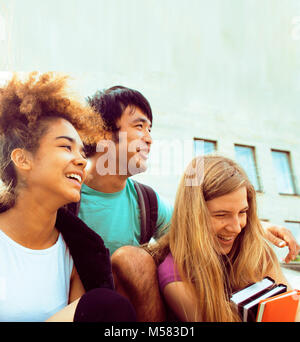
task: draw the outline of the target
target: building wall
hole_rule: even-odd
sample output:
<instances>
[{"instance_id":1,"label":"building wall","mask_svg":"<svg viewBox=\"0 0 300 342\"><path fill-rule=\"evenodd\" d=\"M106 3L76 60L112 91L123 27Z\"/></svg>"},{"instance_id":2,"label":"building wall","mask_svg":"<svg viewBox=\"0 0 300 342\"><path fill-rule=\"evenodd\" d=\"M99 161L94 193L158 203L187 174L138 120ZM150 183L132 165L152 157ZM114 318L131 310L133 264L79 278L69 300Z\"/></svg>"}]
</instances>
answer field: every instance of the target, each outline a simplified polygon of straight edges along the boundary
<instances>
[{"instance_id":1,"label":"building wall","mask_svg":"<svg viewBox=\"0 0 300 342\"><path fill-rule=\"evenodd\" d=\"M67 72L73 77L71 84L82 97L93 94L95 90L119 84L140 90L150 101L154 114L153 136L154 140L150 167L147 173L138 175L137 178L155 187L159 193L173 201L180 175L193 154L193 137L216 140L218 144L218 153L234 158L234 143L255 146L257 163L263 191L258 194L259 217L281 224L286 220L300 221L300 196L285 196L277 194L275 177L270 152L271 148L290 151L298 194L300 189L299 91L300 87L300 2L296 0L211 0L165 1L153 0L62 0L13 0L0 5L0 68L3 78L7 77L6 71L46 71L51 70Z\"/></svg>"}]
</instances>

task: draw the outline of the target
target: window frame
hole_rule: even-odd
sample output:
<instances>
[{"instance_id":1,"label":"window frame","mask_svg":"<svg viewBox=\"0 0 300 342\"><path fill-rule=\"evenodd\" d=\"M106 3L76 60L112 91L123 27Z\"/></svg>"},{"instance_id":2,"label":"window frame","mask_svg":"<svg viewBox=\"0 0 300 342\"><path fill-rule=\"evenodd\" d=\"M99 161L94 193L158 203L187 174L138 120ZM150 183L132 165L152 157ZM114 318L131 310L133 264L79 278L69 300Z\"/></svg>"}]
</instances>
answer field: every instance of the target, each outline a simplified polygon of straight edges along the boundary
<instances>
[{"instance_id":1,"label":"window frame","mask_svg":"<svg viewBox=\"0 0 300 342\"><path fill-rule=\"evenodd\" d=\"M237 158L237 154L236 147L240 147L249 149L251 150L253 159L255 174L258 188L256 189L246 170L244 171L246 172L249 179L254 187L255 191L260 193L263 192L262 184L259 172L259 170L256 155L256 150L255 146L247 145L236 143L234 143L235 159L241 166L242 167L244 168L244 166L239 162Z\"/></svg>"},{"instance_id":2,"label":"window frame","mask_svg":"<svg viewBox=\"0 0 300 342\"><path fill-rule=\"evenodd\" d=\"M205 143L203 144L208 143L212 143L214 146L214 150L213 152L205 153L204 154L204 155L212 153L215 153L217 150L217 141L208 139L200 138L195 138L195 136L193 140L194 142L194 146L193 144L194 149L193 153L195 158L197 156L200 154L196 154L196 141L202 141Z\"/></svg>"},{"instance_id":3,"label":"window frame","mask_svg":"<svg viewBox=\"0 0 300 342\"><path fill-rule=\"evenodd\" d=\"M287 165L289 169L290 180L293 192L293 193L279 191L278 187L278 183L277 186L278 193L279 195L290 196L296 196L298 195L297 190L294 174L291 159L291 152L289 151L277 149L273 149L272 147L271 152L272 156L273 168L274 168L273 152L285 154L287 157ZM278 182L277 177L278 174L276 170L275 169L276 177L276 182Z\"/></svg>"}]
</instances>

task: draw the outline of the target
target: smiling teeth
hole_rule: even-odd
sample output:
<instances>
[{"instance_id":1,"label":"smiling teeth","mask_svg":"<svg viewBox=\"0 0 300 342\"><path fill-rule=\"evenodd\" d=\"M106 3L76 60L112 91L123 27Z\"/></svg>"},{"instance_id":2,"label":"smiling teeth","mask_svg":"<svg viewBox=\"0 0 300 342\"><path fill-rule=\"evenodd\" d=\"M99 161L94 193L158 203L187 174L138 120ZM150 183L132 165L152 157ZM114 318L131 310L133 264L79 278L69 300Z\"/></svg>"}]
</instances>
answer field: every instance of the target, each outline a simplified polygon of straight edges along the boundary
<instances>
[{"instance_id":1,"label":"smiling teeth","mask_svg":"<svg viewBox=\"0 0 300 342\"><path fill-rule=\"evenodd\" d=\"M80 182L81 184L82 180L82 179L80 175L72 173L68 174L65 176L68 178L74 178Z\"/></svg>"},{"instance_id":2,"label":"smiling teeth","mask_svg":"<svg viewBox=\"0 0 300 342\"><path fill-rule=\"evenodd\" d=\"M219 238L226 241L229 241L233 239L233 237L226 237L218 235Z\"/></svg>"}]
</instances>

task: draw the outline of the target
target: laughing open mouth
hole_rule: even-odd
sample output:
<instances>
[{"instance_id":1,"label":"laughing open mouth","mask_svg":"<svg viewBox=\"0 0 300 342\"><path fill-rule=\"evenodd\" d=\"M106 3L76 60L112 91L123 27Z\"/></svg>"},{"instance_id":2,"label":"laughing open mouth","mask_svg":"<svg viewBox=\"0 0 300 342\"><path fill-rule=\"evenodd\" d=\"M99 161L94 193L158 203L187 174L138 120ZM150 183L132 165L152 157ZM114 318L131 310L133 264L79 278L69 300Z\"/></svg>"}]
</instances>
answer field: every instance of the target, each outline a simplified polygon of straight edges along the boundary
<instances>
[{"instance_id":1,"label":"laughing open mouth","mask_svg":"<svg viewBox=\"0 0 300 342\"><path fill-rule=\"evenodd\" d=\"M235 237L236 236L227 236L217 235L218 238L223 241L226 242L234 241Z\"/></svg>"},{"instance_id":2,"label":"laughing open mouth","mask_svg":"<svg viewBox=\"0 0 300 342\"><path fill-rule=\"evenodd\" d=\"M81 185L82 181L82 178L79 174L73 173L70 173L66 174L66 176L67 178L77 180Z\"/></svg>"}]
</instances>

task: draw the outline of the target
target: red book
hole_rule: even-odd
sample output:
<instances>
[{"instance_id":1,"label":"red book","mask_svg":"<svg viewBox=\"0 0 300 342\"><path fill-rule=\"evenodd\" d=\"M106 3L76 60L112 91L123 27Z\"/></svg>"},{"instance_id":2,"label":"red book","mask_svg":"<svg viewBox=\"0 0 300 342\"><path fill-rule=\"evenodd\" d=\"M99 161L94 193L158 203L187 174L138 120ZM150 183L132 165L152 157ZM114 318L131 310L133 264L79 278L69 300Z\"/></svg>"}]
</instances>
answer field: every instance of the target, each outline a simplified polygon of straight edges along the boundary
<instances>
[{"instance_id":1,"label":"red book","mask_svg":"<svg viewBox=\"0 0 300 342\"><path fill-rule=\"evenodd\" d=\"M300 290L291 290L281 294L261 301L258 308L256 322L294 322L296 317L299 302L300 294Z\"/></svg>"}]
</instances>

